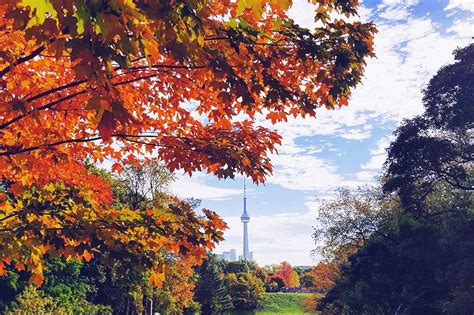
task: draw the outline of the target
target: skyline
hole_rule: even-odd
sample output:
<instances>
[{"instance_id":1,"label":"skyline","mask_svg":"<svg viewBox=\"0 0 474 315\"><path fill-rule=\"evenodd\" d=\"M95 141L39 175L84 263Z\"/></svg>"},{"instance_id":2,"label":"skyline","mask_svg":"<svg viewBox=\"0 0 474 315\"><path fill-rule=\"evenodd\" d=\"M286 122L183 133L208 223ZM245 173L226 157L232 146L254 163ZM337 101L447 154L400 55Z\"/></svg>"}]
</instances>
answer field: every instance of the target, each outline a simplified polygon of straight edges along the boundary
<instances>
[{"instance_id":1,"label":"skyline","mask_svg":"<svg viewBox=\"0 0 474 315\"><path fill-rule=\"evenodd\" d=\"M278 155L271 156L274 167L274 175L267 178L266 186L249 185L248 194L249 208L252 214L252 224L249 230L249 239L257 262L262 265L288 260L292 265L308 265L316 263L311 259L310 252L315 246L311 238L312 228L316 223L318 202L314 197L329 198L339 186L354 187L375 182L374 178L379 174L385 157L385 151L392 138L392 132L403 119L412 117L422 112L422 89L440 67L452 61L452 50L472 42L474 2L453 0L425 1L409 0L362 1L360 13L363 20L374 20L379 30L375 40L377 58L369 60L363 83L354 90L348 107L332 111L320 110L314 119L293 119L286 123L273 126L283 137ZM216 253L239 247L242 241L242 226L240 220L242 205L241 177L231 180L217 180L212 176L198 173L191 177L178 175L178 180L173 184L172 191L182 197L194 197L202 200L202 206L220 214L230 226L224 235L225 239L216 249ZM310 5L302 1L294 1L290 15L303 26L311 26Z\"/></svg>"}]
</instances>

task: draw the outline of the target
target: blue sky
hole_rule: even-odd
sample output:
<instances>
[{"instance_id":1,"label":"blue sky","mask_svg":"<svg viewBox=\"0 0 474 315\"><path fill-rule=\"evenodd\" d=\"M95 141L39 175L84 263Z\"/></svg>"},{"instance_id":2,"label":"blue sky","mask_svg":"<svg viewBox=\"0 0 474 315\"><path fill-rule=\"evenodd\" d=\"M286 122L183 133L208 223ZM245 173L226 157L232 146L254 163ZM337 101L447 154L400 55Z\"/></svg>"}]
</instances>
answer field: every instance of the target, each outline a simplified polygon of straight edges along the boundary
<instances>
[{"instance_id":1,"label":"blue sky","mask_svg":"<svg viewBox=\"0 0 474 315\"><path fill-rule=\"evenodd\" d=\"M311 257L311 251L315 246L311 237L313 227L317 222L318 198L331 198L338 187L353 187L373 183L382 166L393 131L403 119L422 113L421 90L440 67L452 61L452 51L473 41L474 31L474 0L366 0L361 3L360 14L362 20L375 22L379 30L375 40L377 58L369 61L363 83L355 90L347 108L331 111L320 109L315 119L293 119L286 123L273 126L283 137L283 143L279 150L279 155L273 155L274 173L263 187L248 183L248 208L251 218L249 225L250 250L254 252L254 257L260 265L276 263L286 260L295 265L310 265L316 263L319 257ZM235 248L240 255L242 251L242 225L239 218L243 207L243 179L227 180L218 180L209 175L196 174L192 177L176 174L178 178L171 189L179 196L200 198L204 207L218 212L228 223L230 228L225 233L226 240L219 245L216 253ZM312 27L312 13L314 8L304 0L294 0L290 16L305 27Z\"/></svg>"}]
</instances>

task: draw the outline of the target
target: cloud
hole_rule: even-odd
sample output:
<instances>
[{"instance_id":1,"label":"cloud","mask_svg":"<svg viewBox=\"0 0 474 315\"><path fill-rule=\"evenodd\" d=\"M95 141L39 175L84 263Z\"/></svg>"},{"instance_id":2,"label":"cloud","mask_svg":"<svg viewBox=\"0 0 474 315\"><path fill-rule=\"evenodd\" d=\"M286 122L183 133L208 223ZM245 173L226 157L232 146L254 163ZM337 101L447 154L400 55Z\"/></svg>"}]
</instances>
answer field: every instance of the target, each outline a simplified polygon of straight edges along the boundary
<instances>
[{"instance_id":1,"label":"cloud","mask_svg":"<svg viewBox=\"0 0 474 315\"><path fill-rule=\"evenodd\" d=\"M314 12L316 7L307 0L294 0L291 7L288 12L289 17L295 20L295 22L302 26L310 29L314 29L316 25L314 17L315 16Z\"/></svg>"},{"instance_id":2,"label":"cloud","mask_svg":"<svg viewBox=\"0 0 474 315\"><path fill-rule=\"evenodd\" d=\"M419 0L383 0L379 6L380 8L395 6L411 6L415 5L419 3Z\"/></svg>"},{"instance_id":3,"label":"cloud","mask_svg":"<svg viewBox=\"0 0 474 315\"><path fill-rule=\"evenodd\" d=\"M274 174L269 178L268 183L277 184L285 188L295 190L329 190L341 184L345 180L342 176L337 174L337 167L333 165L329 162L311 155L292 155L284 154L272 156L272 162L275 167Z\"/></svg>"},{"instance_id":4,"label":"cloud","mask_svg":"<svg viewBox=\"0 0 474 315\"><path fill-rule=\"evenodd\" d=\"M407 19L412 16L411 9L412 11L412 7L418 4L419 0L383 0L378 6L378 17L379 17L389 22L398 22Z\"/></svg>"},{"instance_id":5,"label":"cloud","mask_svg":"<svg viewBox=\"0 0 474 315\"><path fill-rule=\"evenodd\" d=\"M386 20L396 21L405 20L409 17L411 16L410 10L406 7L390 7L392 8L388 8L382 12L382 13L378 16Z\"/></svg>"},{"instance_id":6,"label":"cloud","mask_svg":"<svg viewBox=\"0 0 474 315\"><path fill-rule=\"evenodd\" d=\"M375 147L369 150L372 155L386 155L387 151L386 151L391 142L396 138L392 135L390 135L382 138L377 141Z\"/></svg>"},{"instance_id":7,"label":"cloud","mask_svg":"<svg viewBox=\"0 0 474 315\"><path fill-rule=\"evenodd\" d=\"M368 125L364 127L369 127L362 130L358 129L353 129L349 130L341 135L342 138L352 140L360 140L367 139L371 137L371 131L370 131L373 127L370 125Z\"/></svg>"},{"instance_id":8,"label":"cloud","mask_svg":"<svg viewBox=\"0 0 474 315\"><path fill-rule=\"evenodd\" d=\"M469 39L470 38L474 35L473 31L474 29L474 18L470 18L472 19L456 20L451 27L447 29L447 33L452 33L456 36L463 38Z\"/></svg>"},{"instance_id":9,"label":"cloud","mask_svg":"<svg viewBox=\"0 0 474 315\"><path fill-rule=\"evenodd\" d=\"M474 1L472 0L450 0L448 4L445 8L445 10L450 10L457 9L467 11L474 12Z\"/></svg>"},{"instance_id":10,"label":"cloud","mask_svg":"<svg viewBox=\"0 0 474 315\"><path fill-rule=\"evenodd\" d=\"M444 36L437 28L437 24L427 17L415 18L412 13L413 7L418 4L419 0L384 0L377 8L378 18L371 9L361 6L366 18L375 17L379 31L375 39L377 59L369 59L363 83L354 90L348 107L330 111L322 109L317 112L317 117L308 119L294 118L287 122L271 126L266 122L261 123L276 130L283 136L283 144L280 149L281 158L272 157L275 168L275 176L269 180L290 189L322 189L345 181L343 175L338 174L337 167L318 157L319 152L314 150L316 144L309 142L297 145L297 140L304 137L325 136L329 135L356 141L371 138L375 123L400 123L402 119L412 117L423 112L422 97L422 90L430 79L442 65L452 61L452 51L459 45L467 44L467 38L459 36L461 31L468 32L468 25L459 23L450 30L458 36ZM301 24L309 26L313 23L308 20L313 9L306 1L299 0L294 3L289 15ZM372 156L371 159L362 165L363 169L379 170L385 159L385 155ZM311 153L305 146L313 146ZM344 148L338 148L342 153Z\"/></svg>"},{"instance_id":11,"label":"cloud","mask_svg":"<svg viewBox=\"0 0 474 315\"><path fill-rule=\"evenodd\" d=\"M205 184L205 181L207 177L206 175L197 173L197 174L190 177L186 175L180 176L171 185L171 192L181 198L195 198L205 200L211 200L215 201L220 200L224 200L232 196L238 195L242 193L242 191L238 189L232 189L222 188Z\"/></svg>"},{"instance_id":12,"label":"cloud","mask_svg":"<svg viewBox=\"0 0 474 315\"><path fill-rule=\"evenodd\" d=\"M360 7L361 20L375 19L379 32L374 39L377 58L368 60L363 82L354 90L348 107L330 111L323 109L317 110L317 118L292 118L286 123L271 125L265 121L261 121L262 125L278 131L284 137L279 156L271 155L275 173L267 182L292 190L313 191L319 195L328 195L339 186L354 187L374 180L379 173L386 159L386 149L393 137L386 134L390 131L379 134L379 125L397 126L404 119L423 113L422 90L439 68L453 61L452 52L456 47L468 45L471 41L474 19L433 20L432 16L414 11L419 0L384 0L374 8ZM311 264L310 251L315 247L311 238L312 226L316 224L317 210L313 203L306 200L306 209L289 209L284 213L252 217L250 224L250 246L260 264L276 263L286 259L295 264ZM345 143L358 140L361 145L359 150L370 155L365 162L342 166L329 159L328 152L347 153ZM225 217L231 228L225 233L226 241L218 247L218 251L234 248L241 253L242 227L239 217ZM314 7L305 0L295 0L289 14L300 24L310 28L315 25L313 19ZM444 10L461 10L474 12L474 1L450 0ZM211 198L226 198L240 192L225 190ZM366 145L371 140L372 148Z\"/></svg>"},{"instance_id":13,"label":"cloud","mask_svg":"<svg viewBox=\"0 0 474 315\"><path fill-rule=\"evenodd\" d=\"M378 173L379 172L369 171L363 171L355 173L356 178L361 181L368 182L372 181L377 177Z\"/></svg>"},{"instance_id":14,"label":"cloud","mask_svg":"<svg viewBox=\"0 0 474 315\"><path fill-rule=\"evenodd\" d=\"M383 137L377 141L374 147L369 150L371 157L368 162L364 163L359 167L364 170L371 170L370 172L366 171L363 171L355 174L357 178L363 180L362 178L368 178L373 173L371 180L378 173L375 171L380 171L387 157L387 149L394 138L392 135Z\"/></svg>"}]
</instances>

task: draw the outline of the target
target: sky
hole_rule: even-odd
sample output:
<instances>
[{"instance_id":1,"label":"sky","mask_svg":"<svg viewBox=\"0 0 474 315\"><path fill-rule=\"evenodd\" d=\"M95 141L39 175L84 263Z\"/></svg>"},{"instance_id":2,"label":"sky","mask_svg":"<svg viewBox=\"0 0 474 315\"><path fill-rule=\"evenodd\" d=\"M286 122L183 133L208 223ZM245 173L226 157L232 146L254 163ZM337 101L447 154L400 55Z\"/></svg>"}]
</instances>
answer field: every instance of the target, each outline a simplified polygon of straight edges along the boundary
<instances>
[{"instance_id":1,"label":"sky","mask_svg":"<svg viewBox=\"0 0 474 315\"><path fill-rule=\"evenodd\" d=\"M474 0L363 0L359 10L360 19L364 21L374 21L379 31L375 38L375 51L378 57L368 61L364 79L361 85L354 90L348 107L330 111L322 108L313 119L296 118L272 127L284 137L278 155L271 156L275 172L267 180L265 185L256 186L247 181L248 211L251 217L249 225L249 246L258 264L264 265L288 261L294 265L313 265L319 260L319 256L310 254L315 247L312 239L313 227L317 224L318 200L332 198L337 187L354 187L375 183L386 156L386 149L393 138L392 133L401 122L423 112L422 90L440 67L453 61L452 52L456 47L462 47L474 41ZM172 186L172 192L183 198L195 197L202 200L201 206L217 212L230 225L224 234L225 240L213 251L217 253L235 248L238 254L242 254L242 240L243 226L239 219L243 209L243 177L238 177L233 180L218 180L211 175L198 173L191 176L177 174L177 179ZM313 27L314 7L304 0L294 0L289 15L299 24L309 28Z\"/></svg>"}]
</instances>

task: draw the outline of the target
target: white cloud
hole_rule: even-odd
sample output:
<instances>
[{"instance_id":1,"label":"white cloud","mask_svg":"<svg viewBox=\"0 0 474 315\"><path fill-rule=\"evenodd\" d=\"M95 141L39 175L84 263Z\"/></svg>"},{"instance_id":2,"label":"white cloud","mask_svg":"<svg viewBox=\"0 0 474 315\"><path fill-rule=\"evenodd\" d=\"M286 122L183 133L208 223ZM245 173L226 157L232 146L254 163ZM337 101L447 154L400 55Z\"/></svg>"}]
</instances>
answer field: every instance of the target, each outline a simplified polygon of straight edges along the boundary
<instances>
[{"instance_id":1,"label":"white cloud","mask_svg":"<svg viewBox=\"0 0 474 315\"><path fill-rule=\"evenodd\" d=\"M415 5L419 3L419 0L383 0L379 6L380 7L384 7L397 6L401 5L402 6L411 6Z\"/></svg>"},{"instance_id":2,"label":"white cloud","mask_svg":"<svg viewBox=\"0 0 474 315\"><path fill-rule=\"evenodd\" d=\"M339 185L344 181L343 177L337 174L337 167L326 161L310 155L294 155L283 154L272 156L272 162L275 167L274 174L269 178L268 183L277 184L285 188L296 190L330 190Z\"/></svg>"},{"instance_id":3,"label":"white cloud","mask_svg":"<svg viewBox=\"0 0 474 315\"><path fill-rule=\"evenodd\" d=\"M461 9L459 10L461 10L474 12L474 1L472 0L450 0L448 4L445 8L445 10Z\"/></svg>"},{"instance_id":4,"label":"white cloud","mask_svg":"<svg viewBox=\"0 0 474 315\"><path fill-rule=\"evenodd\" d=\"M395 137L392 135L388 136L386 136L378 140L374 148L370 149L370 153L373 155L386 155L386 151L390 144L394 139Z\"/></svg>"},{"instance_id":5,"label":"white cloud","mask_svg":"<svg viewBox=\"0 0 474 315\"><path fill-rule=\"evenodd\" d=\"M456 36L467 39L471 38L474 34L473 29L474 31L474 18L470 18L472 19L462 20L456 20L451 27L447 29L447 33L452 33Z\"/></svg>"},{"instance_id":6,"label":"white cloud","mask_svg":"<svg viewBox=\"0 0 474 315\"><path fill-rule=\"evenodd\" d=\"M404 20L408 18L411 14L409 10L405 7L393 7L385 10L381 13L380 13L379 17L383 18L383 19L395 21Z\"/></svg>"},{"instance_id":7,"label":"white cloud","mask_svg":"<svg viewBox=\"0 0 474 315\"><path fill-rule=\"evenodd\" d=\"M378 140L373 148L369 150L371 157L369 161L360 165L361 169L366 170L372 170L370 171L363 171L355 174L358 179L363 180L362 178L368 178L373 173L371 180L376 175L378 171L380 171L387 157L387 149L395 137L391 135L382 138Z\"/></svg>"},{"instance_id":8,"label":"white cloud","mask_svg":"<svg viewBox=\"0 0 474 315\"><path fill-rule=\"evenodd\" d=\"M349 130L341 135L341 137L346 139L353 140L360 140L367 139L371 137L371 132L372 126L370 125L364 126L370 128L364 128L363 130L353 129Z\"/></svg>"},{"instance_id":9,"label":"white cloud","mask_svg":"<svg viewBox=\"0 0 474 315\"><path fill-rule=\"evenodd\" d=\"M378 17L387 20L391 22L397 22L408 19L412 15L411 10L414 5L418 4L419 0L385 0L380 4L378 5L379 13Z\"/></svg>"},{"instance_id":10,"label":"white cloud","mask_svg":"<svg viewBox=\"0 0 474 315\"><path fill-rule=\"evenodd\" d=\"M348 183L346 176L339 173L337 166L318 157L318 144L310 141L311 137L337 136L346 139L355 141L371 138L375 122L391 122L397 124L404 118L410 118L422 112L422 89L441 66L452 60L452 52L456 46L462 44L465 40L458 37L448 38L438 32L436 26L429 18L410 18L404 23L378 24L379 32L375 39L377 58L369 60L363 84L356 88L351 99L348 107L330 111L323 109L318 110L316 118L292 118L287 122L272 126L267 122L261 122L264 126L276 129L283 136L283 144L279 149L280 157L272 156L274 167L274 176L269 178L269 182L289 189L308 190L327 190ZM372 156L369 161L361 165L362 170L379 171L386 158L385 152L370 152ZM363 173L355 176L358 180L367 179L367 174ZM303 143L297 143L303 137L309 138ZM389 140L385 139L383 150L388 146ZM343 154L343 148L337 148ZM309 151L308 146L313 147Z\"/></svg>"},{"instance_id":11,"label":"white cloud","mask_svg":"<svg viewBox=\"0 0 474 315\"><path fill-rule=\"evenodd\" d=\"M376 177L378 174L378 172L370 171L363 171L355 173L356 178L361 181L368 182L373 181Z\"/></svg>"},{"instance_id":12,"label":"white cloud","mask_svg":"<svg viewBox=\"0 0 474 315\"><path fill-rule=\"evenodd\" d=\"M315 16L314 12L316 7L307 0L294 0L291 7L288 12L289 17L295 20L295 22L306 28L310 29L314 29L316 25L314 17Z\"/></svg>"},{"instance_id":13,"label":"white cloud","mask_svg":"<svg viewBox=\"0 0 474 315\"><path fill-rule=\"evenodd\" d=\"M237 195L242 193L242 191L238 189L232 189L222 188L205 184L205 180L206 176L202 174L197 173L191 177L186 175L180 176L171 185L171 192L181 198L195 198L205 200L212 200L214 201L227 199L229 197Z\"/></svg>"},{"instance_id":14,"label":"white cloud","mask_svg":"<svg viewBox=\"0 0 474 315\"><path fill-rule=\"evenodd\" d=\"M368 162L361 165L362 170L363 169L380 170L382 167L386 159L386 156L384 155L373 155Z\"/></svg>"}]
</instances>

